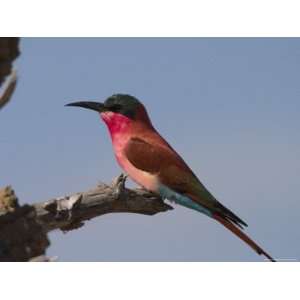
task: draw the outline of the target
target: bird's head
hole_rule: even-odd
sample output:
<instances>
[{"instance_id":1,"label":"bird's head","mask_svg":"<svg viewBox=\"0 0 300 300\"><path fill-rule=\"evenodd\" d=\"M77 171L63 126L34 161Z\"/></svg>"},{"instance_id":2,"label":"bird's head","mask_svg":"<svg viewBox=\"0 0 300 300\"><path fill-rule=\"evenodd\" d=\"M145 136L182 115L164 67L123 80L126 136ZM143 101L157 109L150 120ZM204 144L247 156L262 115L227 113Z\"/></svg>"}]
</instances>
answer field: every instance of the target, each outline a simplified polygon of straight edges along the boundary
<instances>
[{"instance_id":1,"label":"bird's head","mask_svg":"<svg viewBox=\"0 0 300 300\"><path fill-rule=\"evenodd\" d=\"M100 113L101 117L108 126L110 130L118 130L118 128L122 127L126 124L130 124L133 121L138 121L151 126L151 122L149 118L145 108L141 102L136 98L130 95L124 94L115 94L106 99L104 102L99 102L83 101L70 103L65 106L77 106L96 111Z\"/></svg>"}]
</instances>

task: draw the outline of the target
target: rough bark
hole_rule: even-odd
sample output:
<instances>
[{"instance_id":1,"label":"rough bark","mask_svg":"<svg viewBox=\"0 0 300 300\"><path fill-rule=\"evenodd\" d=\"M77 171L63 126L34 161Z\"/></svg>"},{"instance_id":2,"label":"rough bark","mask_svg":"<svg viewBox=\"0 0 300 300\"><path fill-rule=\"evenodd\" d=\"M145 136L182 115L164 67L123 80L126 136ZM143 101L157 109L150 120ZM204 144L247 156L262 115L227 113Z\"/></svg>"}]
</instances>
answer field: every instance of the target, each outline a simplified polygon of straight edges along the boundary
<instances>
[{"instance_id":1,"label":"rough bark","mask_svg":"<svg viewBox=\"0 0 300 300\"><path fill-rule=\"evenodd\" d=\"M172 209L170 205L166 204L162 199L157 196L142 189L131 190L124 187L126 176L120 175L111 185L101 184L91 190L53 199L33 205L25 205L21 207L17 204L17 199L10 187L0 193L0 215L2 209L2 214L0 217L0 261L47 261L52 260L45 257L45 252L49 244L47 233L55 229L59 229L65 232L79 228L84 225L84 221L109 213L118 213L122 212L131 213L137 213L147 215L152 215Z\"/></svg>"}]
</instances>

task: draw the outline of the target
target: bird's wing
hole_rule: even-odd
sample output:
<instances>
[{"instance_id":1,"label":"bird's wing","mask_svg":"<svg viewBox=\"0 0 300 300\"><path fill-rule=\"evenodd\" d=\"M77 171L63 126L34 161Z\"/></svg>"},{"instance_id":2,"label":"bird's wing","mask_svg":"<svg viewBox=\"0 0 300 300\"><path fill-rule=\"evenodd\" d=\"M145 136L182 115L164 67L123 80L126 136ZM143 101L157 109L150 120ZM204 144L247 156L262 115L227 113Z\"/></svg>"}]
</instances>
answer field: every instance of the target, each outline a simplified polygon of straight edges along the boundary
<instances>
[{"instance_id":1,"label":"bird's wing","mask_svg":"<svg viewBox=\"0 0 300 300\"><path fill-rule=\"evenodd\" d=\"M129 161L138 169L157 175L161 183L181 194L185 195L194 201L212 212L212 217L228 229L247 244L260 255L265 255L270 261L276 261L247 235L240 229L242 225L247 226L247 224L238 217L231 211L215 199L199 180L183 160L168 144L163 142L161 145L156 145L141 138L131 138L126 147L125 148L125 153Z\"/></svg>"},{"instance_id":2,"label":"bird's wing","mask_svg":"<svg viewBox=\"0 0 300 300\"><path fill-rule=\"evenodd\" d=\"M161 183L175 191L188 197L205 208L209 209L212 213L217 212L221 213L236 224L247 226L247 224L240 219L232 212L215 199L212 195L199 180L179 155L168 145L155 145L144 140L144 139L137 137L132 137L129 141L124 150L127 158L138 169L157 175Z\"/></svg>"}]
</instances>

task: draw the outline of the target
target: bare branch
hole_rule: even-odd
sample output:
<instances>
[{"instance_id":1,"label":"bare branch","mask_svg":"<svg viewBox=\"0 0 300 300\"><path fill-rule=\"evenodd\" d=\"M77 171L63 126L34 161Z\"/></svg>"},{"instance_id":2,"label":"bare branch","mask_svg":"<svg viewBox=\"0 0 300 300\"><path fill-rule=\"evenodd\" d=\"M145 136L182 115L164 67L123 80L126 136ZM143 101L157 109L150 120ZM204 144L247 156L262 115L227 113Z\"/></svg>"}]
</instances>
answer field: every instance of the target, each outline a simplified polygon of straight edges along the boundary
<instances>
[{"instance_id":1,"label":"bare branch","mask_svg":"<svg viewBox=\"0 0 300 300\"><path fill-rule=\"evenodd\" d=\"M7 84L2 93L0 96L0 109L4 107L10 100L16 87L17 82L17 78L16 71L13 71L8 80Z\"/></svg>"},{"instance_id":2,"label":"bare branch","mask_svg":"<svg viewBox=\"0 0 300 300\"><path fill-rule=\"evenodd\" d=\"M159 212L164 212L173 208L169 205L164 203L162 199L157 196L142 189L129 190L125 188L124 184L126 179L125 175L120 175L113 183L112 185L100 184L95 188L88 191L54 199L34 205L36 213L36 220L46 232L56 229L67 231L81 227L86 220L109 213L117 213L121 212L145 214L146 215L153 215Z\"/></svg>"},{"instance_id":3,"label":"bare branch","mask_svg":"<svg viewBox=\"0 0 300 300\"><path fill-rule=\"evenodd\" d=\"M8 75L10 75L7 81L7 84L0 96L0 109L2 109L10 100L12 96L15 89L17 83L17 79L16 72L12 71L12 67L14 60L18 57L20 53L19 48L19 38L13 37L1 37L0 40L0 86L2 85Z\"/></svg>"},{"instance_id":4,"label":"bare branch","mask_svg":"<svg viewBox=\"0 0 300 300\"><path fill-rule=\"evenodd\" d=\"M20 55L19 44L20 39L16 37L0 37L0 86L2 85L5 80L6 76L7 76L12 73L12 66L15 59Z\"/></svg>"},{"instance_id":5,"label":"bare branch","mask_svg":"<svg viewBox=\"0 0 300 300\"><path fill-rule=\"evenodd\" d=\"M51 230L59 229L65 232L79 228L83 226L85 221L109 213L135 213L147 215L153 215L160 212L164 212L172 209L172 207L164 202L160 197L142 189L136 189L132 190L125 188L125 183L126 177L122 174L114 180L112 184L108 185L101 183L95 188L85 192L78 193L68 196L58 198L32 205L27 205L19 206L17 198L12 188L8 186L0 191L0 261L51 261L54 259L45 257L46 249L50 244L47 235Z\"/></svg>"}]
</instances>

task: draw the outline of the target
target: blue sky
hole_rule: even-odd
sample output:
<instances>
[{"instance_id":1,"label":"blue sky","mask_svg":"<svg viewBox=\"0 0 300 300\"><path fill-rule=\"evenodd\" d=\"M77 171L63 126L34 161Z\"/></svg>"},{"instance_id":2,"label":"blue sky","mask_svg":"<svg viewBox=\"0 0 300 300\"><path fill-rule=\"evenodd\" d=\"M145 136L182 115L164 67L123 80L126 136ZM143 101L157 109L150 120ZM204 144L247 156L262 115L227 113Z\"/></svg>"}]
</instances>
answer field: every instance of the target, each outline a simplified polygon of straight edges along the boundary
<instances>
[{"instance_id":1,"label":"blue sky","mask_svg":"<svg viewBox=\"0 0 300 300\"><path fill-rule=\"evenodd\" d=\"M231 38L215 39L202 38L154 39L87 39L51 39L25 38L20 41L22 54L16 64L19 75L19 83L12 102L1 111L0 125L3 130L0 139L1 185L12 184L22 203L38 202L54 197L88 189L100 181L109 182L121 172L115 161L108 133L96 113L64 107L66 103L78 100L103 100L114 93L129 93L140 99L146 106L155 126L181 155L216 198L231 209L249 224L247 233L277 259L300 259L299 215L300 141L299 135L300 87L300 39ZM259 261L263 260L223 227L201 214L176 205L173 211L152 216L125 214L106 215L88 222L83 228L66 234L55 232L50 234L52 244L47 255L57 255L60 261Z\"/></svg>"}]
</instances>

